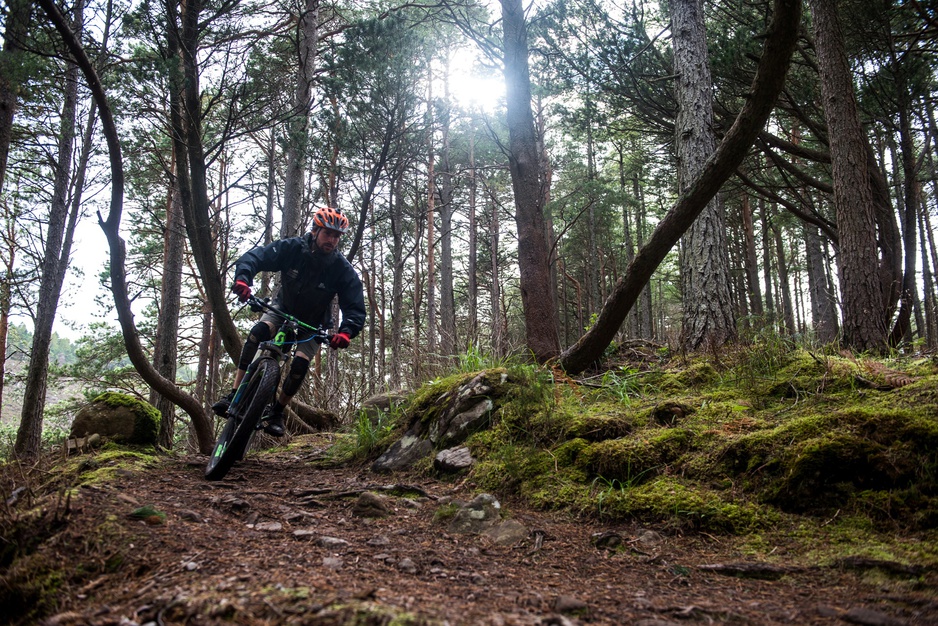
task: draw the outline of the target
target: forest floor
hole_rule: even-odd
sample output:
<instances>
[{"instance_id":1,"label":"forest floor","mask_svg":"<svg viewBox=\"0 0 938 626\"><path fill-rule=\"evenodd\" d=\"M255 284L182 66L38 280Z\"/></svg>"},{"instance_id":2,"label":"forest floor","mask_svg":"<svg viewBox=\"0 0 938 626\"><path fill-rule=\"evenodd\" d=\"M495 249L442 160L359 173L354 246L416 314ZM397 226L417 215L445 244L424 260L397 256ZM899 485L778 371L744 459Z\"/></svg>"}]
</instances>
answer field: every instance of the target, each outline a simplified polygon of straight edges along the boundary
<instances>
[{"instance_id":1,"label":"forest floor","mask_svg":"<svg viewBox=\"0 0 938 626\"><path fill-rule=\"evenodd\" d=\"M120 468L81 488L46 521L49 537L13 567L0 567L0 615L24 615L11 623L37 623L29 606L45 605L45 624L155 624L461 624L499 625L631 624L649 626L676 624L938 624L938 572L869 560L820 565L807 562L781 538L768 539L763 555L754 555L741 538L700 533L683 534L526 508L522 503L501 499L503 514L530 529L527 539L504 547L479 536L452 533L440 513L450 501L468 501L479 493L471 482L373 474L365 467L316 467L330 440L326 434L297 438L288 446L247 458L218 483L203 480L204 456L170 457ZM383 494L391 514L376 519L356 514L355 503L366 490ZM596 546L596 537L605 533L622 539L615 551ZM391 495L405 491L424 494L417 498ZM54 597L41 593L54 586Z\"/></svg>"}]
</instances>

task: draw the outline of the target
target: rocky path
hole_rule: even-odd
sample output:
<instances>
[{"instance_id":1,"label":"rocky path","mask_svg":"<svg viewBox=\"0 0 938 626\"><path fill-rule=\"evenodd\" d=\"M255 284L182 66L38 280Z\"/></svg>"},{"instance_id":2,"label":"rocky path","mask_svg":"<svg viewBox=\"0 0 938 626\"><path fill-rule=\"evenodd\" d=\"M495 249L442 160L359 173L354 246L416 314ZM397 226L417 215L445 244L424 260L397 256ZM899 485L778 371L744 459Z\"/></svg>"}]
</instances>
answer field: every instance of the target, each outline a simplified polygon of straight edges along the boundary
<instances>
[{"instance_id":1,"label":"rocky path","mask_svg":"<svg viewBox=\"0 0 938 626\"><path fill-rule=\"evenodd\" d=\"M460 532L451 525L458 508L479 494L468 482L436 482L371 474L367 469L313 469L309 462L323 447L312 440L308 446L242 462L221 483L202 480L203 457L166 461L146 471L119 471L114 481L80 489L66 529L42 549L71 566L92 569L96 575L62 586L59 612L48 624L311 624L478 624L482 625L619 624L654 626L697 624L938 624L935 572L887 571L873 563L809 568L787 557L782 545L761 561L736 552L731 539L704 535L678 536L659 530L573 519L564 514L529 510L514 502L502 500L501 512L523 539Z\"/></svg>"}]
</instances>

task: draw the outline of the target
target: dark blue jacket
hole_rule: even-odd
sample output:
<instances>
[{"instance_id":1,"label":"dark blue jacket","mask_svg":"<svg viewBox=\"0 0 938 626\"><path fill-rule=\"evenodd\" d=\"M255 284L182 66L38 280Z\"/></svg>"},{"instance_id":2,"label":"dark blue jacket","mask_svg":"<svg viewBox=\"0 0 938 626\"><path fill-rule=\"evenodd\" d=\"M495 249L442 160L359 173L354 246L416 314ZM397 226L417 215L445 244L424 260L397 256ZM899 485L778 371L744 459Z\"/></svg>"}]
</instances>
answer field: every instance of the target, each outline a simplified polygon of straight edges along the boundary
<instances>
[{"instance_id":1,"label":"dark blue jacket","mask_svg":"<svg viewBox=\"0 0 938 626\"><path fill-rule=\"evenodd\" d=\"M336 250L329 254L324 254L316 248L311 234L280 240L263 247L257 247L243 254L236 262L235 280L243 280L249 285L253 284L253 278L259 271L279 271L281 275L281 287L274 299L274 305L310 325L322 325L327 328L332 328L331 305L333 297L337 295L342 318L339 330L354 338L363 328L366 316L362 283L355 270L344 256Z\"/></svg>"}]
</instances>

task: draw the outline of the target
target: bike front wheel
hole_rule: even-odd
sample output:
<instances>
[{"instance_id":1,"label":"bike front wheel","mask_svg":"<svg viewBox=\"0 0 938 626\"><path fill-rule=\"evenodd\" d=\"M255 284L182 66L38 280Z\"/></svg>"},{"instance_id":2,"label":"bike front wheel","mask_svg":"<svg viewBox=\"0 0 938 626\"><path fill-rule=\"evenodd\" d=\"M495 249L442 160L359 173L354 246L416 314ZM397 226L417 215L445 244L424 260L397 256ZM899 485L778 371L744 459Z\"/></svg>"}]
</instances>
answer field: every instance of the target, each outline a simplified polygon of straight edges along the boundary
<instances>
[{"instance_id":1,"label":"bike front wheel","mask_svg":"<svg viewBox=\"0 0 938 626\"><path fill-rule=\"evenodd\" d=\"M237 407L228 410L235 415L227 417L226 424L217 441L205 470L205 478L209 480L221 480L235 463L242 458L256 430L257 424L265 408L273 398L279 383L279 367L275 360L267 358L258 361L249 379L242 398L238 403L242 410Z\"/></svg>"}]
</instances>

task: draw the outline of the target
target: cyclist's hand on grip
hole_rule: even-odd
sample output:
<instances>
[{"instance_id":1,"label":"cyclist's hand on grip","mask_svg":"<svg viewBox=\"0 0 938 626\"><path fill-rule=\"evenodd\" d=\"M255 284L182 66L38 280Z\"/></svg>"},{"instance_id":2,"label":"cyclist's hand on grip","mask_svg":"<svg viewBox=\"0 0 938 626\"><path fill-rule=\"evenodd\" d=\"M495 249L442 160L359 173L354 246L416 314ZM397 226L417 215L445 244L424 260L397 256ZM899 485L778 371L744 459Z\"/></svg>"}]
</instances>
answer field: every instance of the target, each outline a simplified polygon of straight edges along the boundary
<instances>
[{"instance_id":1,"label":"cyclist's hand on grip","mask_svg":"<svg viewBox=\"0 0 938 626\"><path fill-rule=\"evenodd\" d=\"M347 348L350 344L350 337L347 333L339 332L332 336L329 343L331 348L334 349Z\"/></svg>"},{"instance_id":2,"label":"cyclist's hand on grip","mask_svg":"<svg viewBox=\"0 0 938 626\"><path fill-rule=\"evenodd\" d=\"M238 300L243 303L246 302L251 295L252 291L250 286L244 281L239 279L235 281L234 285L232 287L232 292L238 296Z\"/></svg>"}]
</instances>

